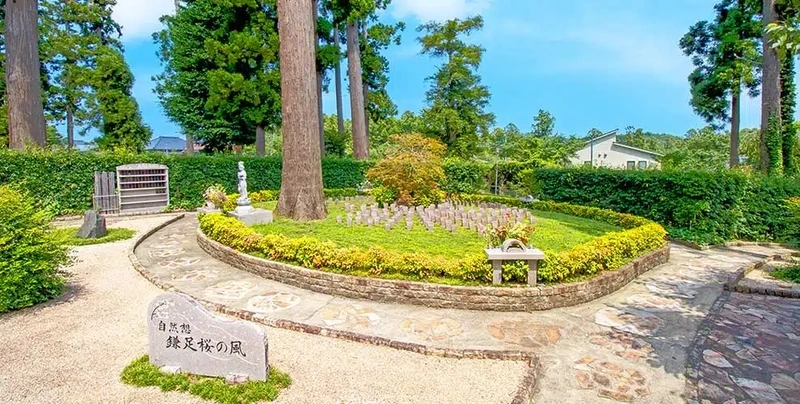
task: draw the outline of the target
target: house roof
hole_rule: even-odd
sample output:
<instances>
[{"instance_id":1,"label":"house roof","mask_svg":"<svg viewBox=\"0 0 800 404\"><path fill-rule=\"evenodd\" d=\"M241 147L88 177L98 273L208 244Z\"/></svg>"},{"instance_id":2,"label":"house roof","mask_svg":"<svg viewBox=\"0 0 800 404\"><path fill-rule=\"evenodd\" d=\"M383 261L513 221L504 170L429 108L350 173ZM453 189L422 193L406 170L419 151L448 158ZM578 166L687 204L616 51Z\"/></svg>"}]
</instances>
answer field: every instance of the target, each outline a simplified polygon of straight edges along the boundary
<instances>
[{"instance_id":1,"label":"house roof","mask_svg":"<svg viewBox=\"0 0 800 404\"><path fill-rule=\"evenodd\" d=\"M593 139L591 139L585 142L585 144L596 143L600 140L612 136L616 136L616 135L618 131L619 130L615 129L611 131L603 134Z\"/></svg>"},{"instance_id":2,"label":"house roof","mask_svg":"<svg viewBox=\"0 0 800 404\"><path fill-rule=\"evenodd\" d=\"M185 150L185 140L181 138L177 137L158 137L151 140L147 147L148 150L167 151L181 151Z\"/></svg>"},{"instance_id":3,"label":"house roof","mask_svg":"<svg viewBox=\"0 0 800 404\"><path fill-rule=\"evenodd\" d=\"M663 157L663 155L662 154L646 150L618 143L615 142L613 145L627 149L633 150L648 154L659 157Z\"/></svg>"}]
</instances>

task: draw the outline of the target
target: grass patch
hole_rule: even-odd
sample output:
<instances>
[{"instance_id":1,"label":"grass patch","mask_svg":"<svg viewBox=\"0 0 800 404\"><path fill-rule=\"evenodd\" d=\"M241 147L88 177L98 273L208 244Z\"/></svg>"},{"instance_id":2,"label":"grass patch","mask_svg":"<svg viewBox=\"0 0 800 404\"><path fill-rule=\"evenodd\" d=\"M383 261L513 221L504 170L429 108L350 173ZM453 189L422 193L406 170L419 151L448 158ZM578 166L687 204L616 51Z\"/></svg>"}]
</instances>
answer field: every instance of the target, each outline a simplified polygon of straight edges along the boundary
<instances>
[{"instance_id":1,"label":"grass patch","mask_svg":"<svg viewBox=\"0 0 800 404\"><path fill-rule=\"evenodd\" d=\"M461 228L454 234L435 225L433 232L428 232L416 216L412 230L406 230L404 221L400 222L391 230L386 230L383 225L368 227L362 225L349 227L336 222L336 217L341 216L345 221L346 215L343 202L330 202L328 206L328 217L323 221L298 222L277 216L271 224L253 226L256 231L263 234L282 234L288 237L310 236L323 241L331 241L342 247L357 247L366 249L374 245L399 252L422 253L451 258L462 258L465 253L481 252L486 246L486 240L476 232ZM532 245L540 249L558 253L570 250L574 246L582 244L606 233L623 230L621 228L607 223L554 212L534 211L536 230L531 240ZM275 209L276 202L266 202L257 206L267 209Z\"/></svg>"},{"instance_id":2,"label":"grass patch","mask_svg":"<svg viewBox=\"0 0 800 404\"><path fill-rule=\"evenodd\" d=\"M800 266L792 266L794 267L783 268L774 270L769 272L769 275L777 279L790 282L796 283L800 283Z\"/></svg>"},{"instance_id":3,"label":"grass patch","mask_svg":"<svg viewBox=\"0 0 800 404\"><path fill-rule=\"evenodd\" d=\"M252 403L260 401L272 401L276 399L280 391L291 384L291 380L288 375L271 367L267 381L249 381L242 384L234 385L226 384L225 379L184 374L169 374L161 372L159 368L149 363L149 355L144 355L130 363L123 371L121 375L121 382L138 387L157 386L163 391L173 391L186 392L208 400L212 400L225 404L237 404Z\"/></svg>"},{"instance_id":4,"label":"grass patch","mask_svg":"<svg viewBox=\"0 0 800 404\"><path fill-rule=\"evenodd\" d=\"M81 246L114 242L129 239L136 233L134 230L123 228L108 228L106 236L94 239L86 239L78 238L77 235L79 227L66 227L53 229L52 232L64 245L75 246Z\"/></svg>"}]
</instances>

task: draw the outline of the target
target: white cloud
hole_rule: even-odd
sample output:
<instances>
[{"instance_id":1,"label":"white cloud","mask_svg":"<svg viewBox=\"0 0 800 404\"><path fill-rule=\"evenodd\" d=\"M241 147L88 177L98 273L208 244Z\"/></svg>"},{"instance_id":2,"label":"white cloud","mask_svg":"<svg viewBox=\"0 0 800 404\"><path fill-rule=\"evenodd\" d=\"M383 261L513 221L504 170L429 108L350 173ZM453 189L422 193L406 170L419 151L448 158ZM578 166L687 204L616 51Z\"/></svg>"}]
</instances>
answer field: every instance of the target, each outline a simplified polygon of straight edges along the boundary
<instances>
[{"instance_id":1,"label":"white cloud","mask_svg":"<svg viewBox=\"0 0 800 404\"><path fill-rule=\"evenodd\" d=\"M174 13L174 4L173 0L117 0L117 4L114 9L113 14L115 21L122 26L123 40L127 42L137 40L150 38L152 33L157 31L162 27L158 19L164 15Z\"/></svg>"},{"instance_id":2,"label":"white cloud","mask_svg":"<svg viewBox=\"0 0 800 404\"><path fill-rule=\"evenodd\" d=\"M462 18L483 13L490 5L492 0L394 0L391 4L393 16L399 19L407 17L413 17L422 22L435 21L442 21L455 18Z\"/></svg>"}]
</instances>

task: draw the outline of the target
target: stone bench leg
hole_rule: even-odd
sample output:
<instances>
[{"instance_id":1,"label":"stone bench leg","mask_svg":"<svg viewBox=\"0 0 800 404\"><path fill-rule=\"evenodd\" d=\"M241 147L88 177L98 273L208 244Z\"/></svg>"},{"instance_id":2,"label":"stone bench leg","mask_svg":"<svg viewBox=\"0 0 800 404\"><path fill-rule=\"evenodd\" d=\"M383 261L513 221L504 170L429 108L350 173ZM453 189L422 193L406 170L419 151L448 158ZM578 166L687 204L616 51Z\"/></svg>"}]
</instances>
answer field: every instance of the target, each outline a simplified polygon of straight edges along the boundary
<instances>
[{"instance_id":1,"label":"stone bench leg","mask_svg":"<svg viewBox=\"0 0 800 404\"><path fill-rule=\"evenodd\" d=\"M493 274L493 284L501 284L502 282L502 261L498 260L493 260L492 262Z\"/></svg>"},{"instance_id":2,"label":"stone bench leg","mask_svg":"<svg viewBox=\"0 0 800 404\"><path fill-rule=\"evenodd\" d=\"M529 263L528 277L527 282L528 286L536 286L537 282L537 267L538 261L536 260L532 260L528 261L528 265Z\"/></svg>"}]
</instances>

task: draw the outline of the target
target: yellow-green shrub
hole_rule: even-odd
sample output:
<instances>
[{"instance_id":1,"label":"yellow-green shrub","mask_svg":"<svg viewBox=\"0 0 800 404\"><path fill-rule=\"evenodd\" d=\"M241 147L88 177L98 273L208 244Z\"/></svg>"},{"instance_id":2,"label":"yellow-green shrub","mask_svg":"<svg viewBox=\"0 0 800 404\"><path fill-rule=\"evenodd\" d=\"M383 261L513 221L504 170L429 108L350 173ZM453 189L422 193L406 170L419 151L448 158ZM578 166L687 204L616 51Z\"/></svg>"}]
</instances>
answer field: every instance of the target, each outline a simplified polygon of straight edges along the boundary
<instances>
[{"instance_id":1,"label":"yellow-green shrub","mask_svg":"<svg viewBox=\"0 0 800 404\"><path fill-rule=\"evenodd\" d=\"M41 206L32 196L17 191L6 186L0 186L0 313L30 306L46 301L60 294L65 280L57 272L58 267L68 262L67 249L57 235L50 231L49 223L53 214Z\"/></svg>"},{"instance_id":2,"label":"yellow-green shrub","mask_svg":"<svg viewBox=\"0 0 800 404\"><path fill-rule=\"evenodd\" d=\"M220 214L213 214L200 217L200 228L209 238L245 253L257 253L271 260L293 263L306 267L344 273L353 272L368 273L373 276L402 275L420 279L447 278L465 281L491 282L491 267L482 251L477 251L457 260L425 254L399 252L378 247L372 247L366 250L355 247L340 247L331 242L323 242L311 237L291 238L281 235L263 235L246 226L237 220ZM639 217L614 212L609 210L551 202L525 203L515 199L478 196L467 196L463 198L478 202L494 202L562 213L603 221L621 226L626 230L606 234L561 253L546 251L547 257L539 266L538 279L547 282L556 282L618 269L635 258L665 246L666 232L659 224ZM526 281L526 271L523 266L510 264L504 274L505 281L522 283Z\"/></svg>"}]
</instances>

